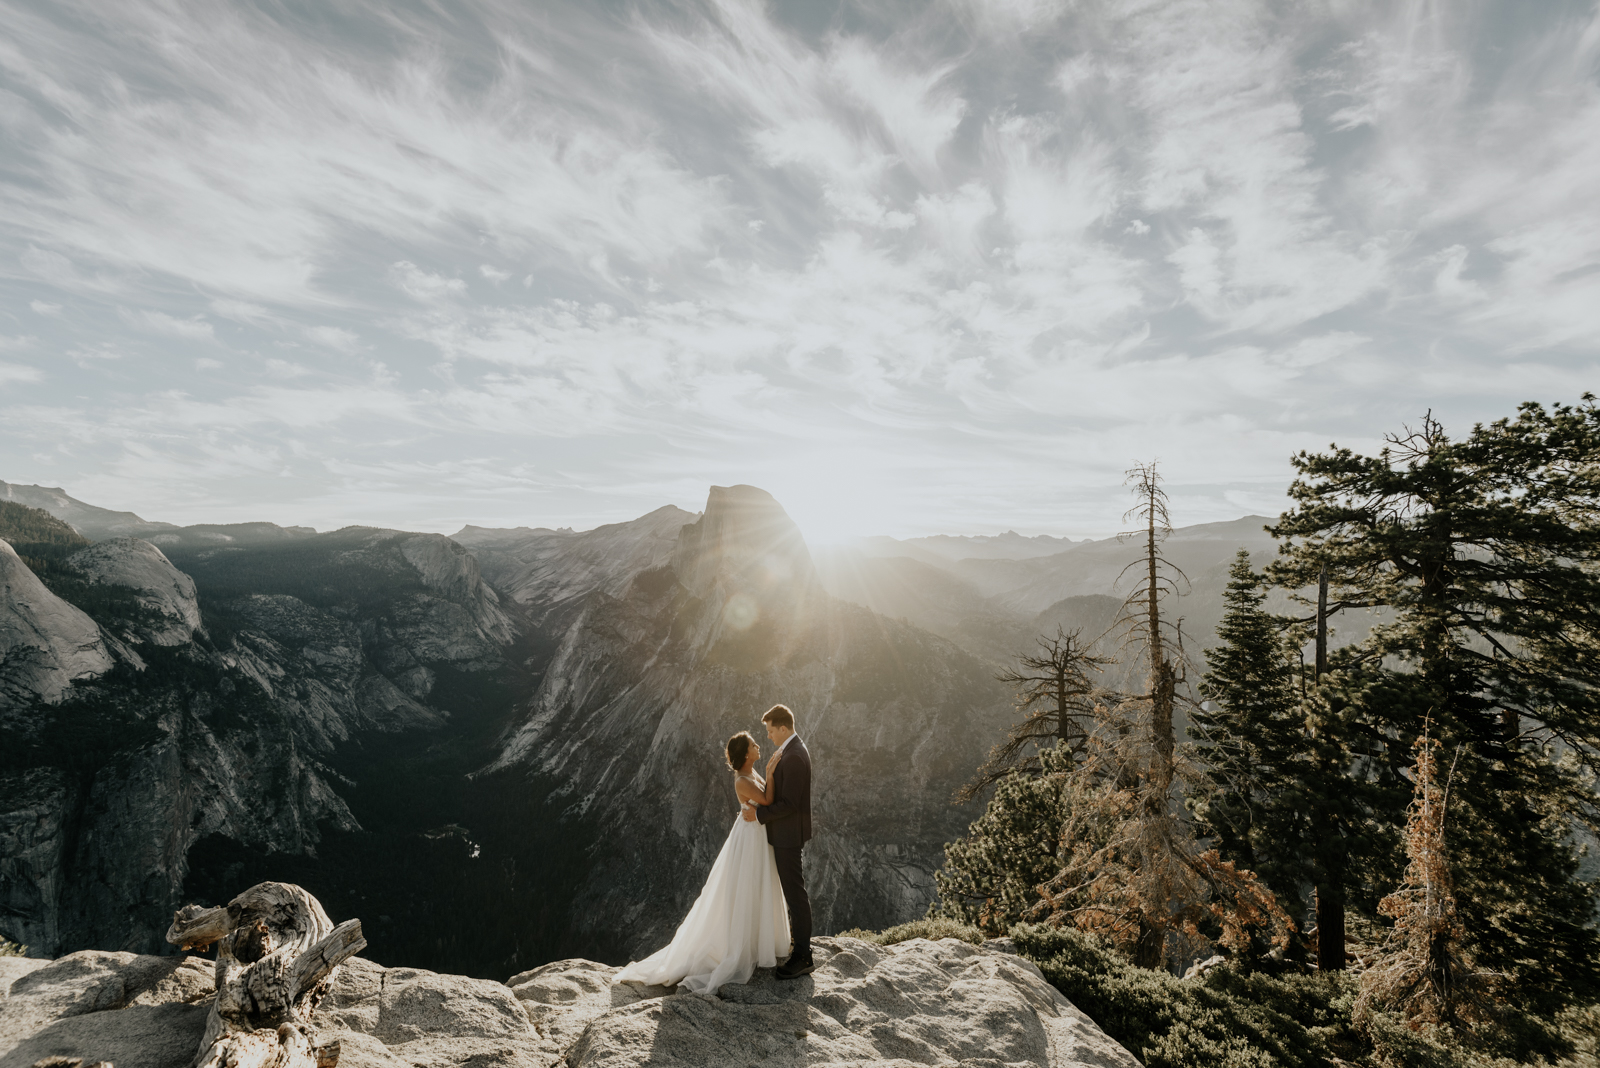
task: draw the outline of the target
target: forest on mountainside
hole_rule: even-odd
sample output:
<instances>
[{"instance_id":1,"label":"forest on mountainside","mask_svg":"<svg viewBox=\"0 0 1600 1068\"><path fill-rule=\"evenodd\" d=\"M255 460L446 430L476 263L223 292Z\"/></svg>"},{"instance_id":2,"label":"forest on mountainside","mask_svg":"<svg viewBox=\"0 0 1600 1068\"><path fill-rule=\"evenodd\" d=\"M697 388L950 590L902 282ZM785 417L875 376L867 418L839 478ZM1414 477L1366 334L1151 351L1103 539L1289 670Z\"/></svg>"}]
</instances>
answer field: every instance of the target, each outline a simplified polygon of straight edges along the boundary
<instances>
[{"instance_id":1,"label":"forest on mountainside","mask_svg":"<svg viewBox=\"0 0 1600 1068\"><path fill-rule=\"evenodd\" d=\"M1158 473L1145 464L1130 472L1145 557L1117 625L1122 656L1141 665L1145 685L1129 693L1098 688L1097 635L1057 631L1008 673L1025 716L973 777L973 789L993 791L965 837L948 845L929 922L954 923L1030 945L1051 979L1148 1064L1358 1063L1376 1065L1593 1064L1600 1027L1600 946L1596 881L1580 874L1600 809L1600 410L1588 394L1577 406L1529 404L1456 440L1431 416L1390 436L1374 456L1339 447L1295 455L1290 509L1270 528L1280 551L1260 572L1242 550L1232 566L1217 643L1193 659L1173 639L1184 578L1161 554L1169 519ZM1299 1035L1297 1050L1263 1048L1266 1033ZM1174 709L1187 712L1186 738L1174 731ZM1356 640L1335 640L1347 620Z\"/></svg>"},{"instance_id":2,"label":"forest on mountainside","mask_svg":"<svg viewBox=\"0 0 1600 1068\"><path fill-rule=\"evenodd\" d=\"M0 538L9 543L32 571L41 575L58 568L67 555L92 544L68 524L43 510L7 501L0 501Z\"/></svg>"}]
</instances>

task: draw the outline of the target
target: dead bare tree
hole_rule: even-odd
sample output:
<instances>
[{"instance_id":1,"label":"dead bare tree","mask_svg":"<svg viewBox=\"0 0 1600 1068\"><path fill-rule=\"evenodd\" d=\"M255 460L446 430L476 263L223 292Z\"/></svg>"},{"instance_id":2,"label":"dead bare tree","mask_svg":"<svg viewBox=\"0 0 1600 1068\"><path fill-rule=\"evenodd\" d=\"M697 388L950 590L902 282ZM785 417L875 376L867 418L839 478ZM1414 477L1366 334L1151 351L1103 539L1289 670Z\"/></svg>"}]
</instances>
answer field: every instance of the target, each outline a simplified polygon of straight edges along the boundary
<instances>
[{"instance_id":1,"label":"dead bare tree","mask_svg":"<svg viewBox=\"0 0 1600 1068\"><path fill-rule=\"evenodd\" d=\"M1148 665L1145 694L1135 699L1148 705L1148 731L1156 758L1150 770L1156 789L1149 800L1164 809L1173 779L1173 763L1176 750L1174 712L1183 671L1181 623L1162 619L1161 610L1163 599L1180 597L1188 577L1160 553L1160 545L1172 533L1167 499L1155 462L1137 464L1126 474L1138 504L1123 517L1141 519L1143 528L1120 535L1125 538L1144 537L1144 558L1129 565L1122 574L1139 567L1142 572L1138 584L1124 601L1122 619L1125 646L1141 648Z\"/></svg>"},{"instance_id":2,"label":"dead bare tree","mask_svg":"<svg viewBox=\"0 0 1600 1068\"><path fill-rule=\"evenodd\" d=\"M1413 768L1414 795L1406 830L1406 847L1409 863L1402 886L1379 903L1379 912L1396 920L1381 958L1362 975L1361 993L1354 1007L1354 1019L1362 1024L1376 1011L1398 1011L1410 1024L1447 1025L1470 1034L1473 1025L1492 1021L1488 985L1496 977L1476 968L1463 946L1465 931L1457 915L1445 833L1450 776L1442 787L1438 780L1441 743L1425 733L1415 744L1416 759Z\"/></svg>"},{"instance_id":3,"label":"dead bare tree","mask_svg":"<svg viewBox=\"0 0 1600 1068\"><path fill-rule=\"evenodd\" d=\"M296 885L265 881L243 892L225 906L209 908L191 905L178 910L165 940L186 950L217 944L216 996L197 1055L196 1068L332 1068L339 1059L338 1043L313 1049L311 1016L340 964L366 946L359 920L350 920L335 927L315 897Z\"/></svg>"},{"instance_id":4,"label":"dead bare tree","mask_svg":"<svg viewBox=\"0 0 1600 1068\"><path fill-rule=\"evenodd\" d=\"M1213 850L1202 850L1174 792L1175 779L1197 777L1197 771L1179 763L1174 718L1185 673L1180 625L1163 618L1163 600L1180 595L1184 574L1161 555L1160 544L1171 531L1167 500L1155 463L1137 464L1127 475L1138 503L1126 516L1141 520L1141 528L1124 536L1142 536L1145 553L1123 573L1139 568L1140 580L1123 604L1123 648L1134 648L1147 664L1145 692L1096 706L1096 723L1086 742L1086 759L1072 776L1061 842L1067 861L1060 873L1041 888L1040 914L1107 936L1143 968L1159 967L1173 935L1204 943L1200 923L1217 923L1224 948L1241 949L1255 930L1271 931L1274 943L1285 944L1293 924L1252 872L1238 870Z\"/></svg>"},{"instance_id":5,"label":"dead bare tree","mask_svg":"<svg viewBox=\"0 0 1600 1068\"><path fill-rule=\"evenodd\" d=\"M1058 625L1056 636L1038 638L1039 654L1019 656L1020 668L997 674L997 680L1018 687L1016 705L1026 716L1010 730L1006 739L994 747L972 781L963 786L956 795L957 802L967 802L1010 773L1037 775L1043 772L1037 750L1054 745L1081 756L1087 740L1098 692L1090 673L1115 661L1109 657L1089 654L1078 630L1067 632Z\"/></svg>"}]
</instances>

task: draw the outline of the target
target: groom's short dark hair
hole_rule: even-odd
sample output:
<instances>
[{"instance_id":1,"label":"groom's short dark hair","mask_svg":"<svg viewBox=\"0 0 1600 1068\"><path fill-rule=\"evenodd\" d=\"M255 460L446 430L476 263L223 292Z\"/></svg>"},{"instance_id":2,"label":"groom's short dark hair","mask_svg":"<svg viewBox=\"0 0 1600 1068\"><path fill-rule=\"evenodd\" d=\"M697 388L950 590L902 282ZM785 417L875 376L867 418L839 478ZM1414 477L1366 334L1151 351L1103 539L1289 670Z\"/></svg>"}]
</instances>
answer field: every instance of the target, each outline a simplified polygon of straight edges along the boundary
<instances>
[{"instance_id":1,"label":"groom's short dark hair","mask_svg":"<svg viewBox=\"0 0 1600 1068\"><path fill-rule=\"evenodd\" d=\"M763 715L762 721L772 726L787 728L793 731L794 725L794 717L792 711L784 705L776 704Z\"/></svg>"}]
</instances>

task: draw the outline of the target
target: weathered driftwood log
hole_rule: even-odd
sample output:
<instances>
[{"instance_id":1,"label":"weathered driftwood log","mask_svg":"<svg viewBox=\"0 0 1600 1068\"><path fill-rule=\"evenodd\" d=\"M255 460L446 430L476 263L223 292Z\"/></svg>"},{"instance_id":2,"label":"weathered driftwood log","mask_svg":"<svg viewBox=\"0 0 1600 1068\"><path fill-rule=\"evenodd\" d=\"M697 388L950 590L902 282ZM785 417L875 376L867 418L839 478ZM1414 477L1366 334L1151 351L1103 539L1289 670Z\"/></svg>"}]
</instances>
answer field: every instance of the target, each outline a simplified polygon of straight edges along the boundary
<instances>
[{"instance_id":1,"label":"weathered driftwood log","mask_svg":"<svg viewBox=\"0 0 1600 1068\"><path fill-rule=\"evenodd\" d=\"M196 1068L330 1068L338 1062L338 1043L313 1049L311 1017L338 965L366 946L359 919L334 926L315 897L292 884L264 882L243 892L224 907L185 906L176 913L165 940L186 949L201 949L217 943L216 998L197 1057Z\"/></svg>"}]
</instances>

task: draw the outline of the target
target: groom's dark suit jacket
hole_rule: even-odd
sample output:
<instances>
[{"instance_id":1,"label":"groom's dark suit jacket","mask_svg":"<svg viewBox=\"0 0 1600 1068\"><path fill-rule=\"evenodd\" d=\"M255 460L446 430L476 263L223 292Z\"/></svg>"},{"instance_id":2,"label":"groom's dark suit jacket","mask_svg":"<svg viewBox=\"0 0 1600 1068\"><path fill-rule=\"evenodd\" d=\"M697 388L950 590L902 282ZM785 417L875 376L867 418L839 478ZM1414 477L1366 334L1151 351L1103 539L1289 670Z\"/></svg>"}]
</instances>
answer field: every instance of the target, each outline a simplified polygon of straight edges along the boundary
<instances>
[{"instance_id":1,"label":"groom's dark suit jacket","mask_svg":"<svg viewBox=\"0 0 1600 1068\"><path fill-rule=\"evenodd\" d=\"M772 804L755 808L758 819L765 827L769 844L777 848L799 848L812 837L810 796L811 788L811 768L808 750L797 735L789 742L772 774L773 798Z\"/></svg>"}]
</instances>

